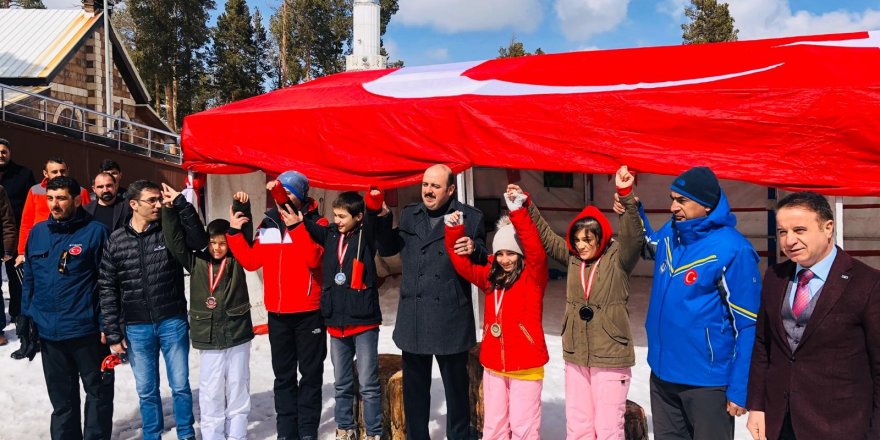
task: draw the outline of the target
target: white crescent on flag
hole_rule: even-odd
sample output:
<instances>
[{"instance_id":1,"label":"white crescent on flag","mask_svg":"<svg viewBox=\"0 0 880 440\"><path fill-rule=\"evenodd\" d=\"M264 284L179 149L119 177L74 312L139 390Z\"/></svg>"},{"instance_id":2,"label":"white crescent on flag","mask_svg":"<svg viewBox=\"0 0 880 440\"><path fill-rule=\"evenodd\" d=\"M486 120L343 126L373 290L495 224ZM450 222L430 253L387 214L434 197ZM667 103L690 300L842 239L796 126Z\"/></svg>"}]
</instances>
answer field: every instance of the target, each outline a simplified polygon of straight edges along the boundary
<instances>
[{"instance_id":1,"label":"white crescent on flag","mask_svg":"<svg viewBox=\"0 0 880 440\"><path fill-rule=\"evenodd\" d=\"M364 89L371 93L381 96L403 99L445 97L467 95L490 96L515 96L538 95L595 93L625 91L643 89L657 89L710 83L765 72L781 66L785 63L779 63L760 68L726 74L703 77L666 81L625 84L573 86L554 86L518 83L498 80L476 80L465 76L464 72L486 62L474 61L431 66L406 67L363 84ZM809 41L795 42L779 46L812 45L846 47L880 47L880 32L871 31L868 38L831 41Z\"/></svg>"}]
</instances>

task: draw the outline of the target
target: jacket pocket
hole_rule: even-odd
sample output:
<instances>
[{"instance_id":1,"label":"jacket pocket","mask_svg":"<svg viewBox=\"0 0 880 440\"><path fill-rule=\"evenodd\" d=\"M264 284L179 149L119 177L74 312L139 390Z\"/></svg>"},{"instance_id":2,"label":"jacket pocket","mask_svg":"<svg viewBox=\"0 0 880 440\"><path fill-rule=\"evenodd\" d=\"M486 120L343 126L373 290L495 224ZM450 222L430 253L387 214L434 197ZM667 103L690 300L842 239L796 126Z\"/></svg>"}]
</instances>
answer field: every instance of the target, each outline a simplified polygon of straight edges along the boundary
<instances>
[{"instance_id":1,"label":"jacket pocket","mask_svg":"<svg viewBox=\"0 0 880 440\"><path fill-rule=\"evenodd\" d=\"M708 352L708 357L710 364L714 364L714 351L711 340L709 330L709 328L705 328L705 336L706 344Z\"/></svg>"},{"instance_id":2,"label":"jacket pocket","mask_svg":"<svg viewBox=\"0 0 880 440\"><path fill-rule=\"evenodd\" d=\"M213 312L207 312L191 310L189 313L191 322L190 327L191 339L195 342L210 343L212 336L212 322Z\"/></svg>"},{"instance_id":3,"label":"jacket pocket","mask_svg":"<svg viewBox=\"0 0 880 440\"><path fill-rule=\"evenodd\" d=\"M225 331L227 331L234 342L244 339L252 334L252 323L250 314L251 306L249 302L245 302L229 309L226 312L228 318Z\"/></svg>"},{"instance_id":4,"label":"jacket pocket","mask_svg":"<svg viewBox=\"0 0 880 440\"><path fill-rule=\"evenodd\" d=\"M623 345L627 345L630 341L629 337L622 331L610 320L606 319L602 326L606 334L614 341L619 344Z\"/></svg>"},{"instance_id":5,"label":"jacket pocket","mask_svg":"<svg viewBox=\"0 0 880 440\"><path fill-rule=\"evenodd\" d=\"M328 319L332 316L333 310L332 292L330 287L321 289L321 295L319 301L321 314L324 319Z\"/></svg>"},{"instance_id":6,"label":"jacket pocket","mask_svg":"<svg viewBox=\"0 0 880 440\"><path fill-rule=\"evenodd\" d=\"M564 316L563 325L561 334L562 338L562 348L564 352L569 353L575 353L574 330L574 324L570 321L572 321L572 314L568 312L568 307Z\"/></svg>"},{"instance_id":7,"label":"jacket pocket","mask_svg":"<svg viewBox=\"0 0 880 440\"><path fill-rule=\"evenodd\" d=\"M371 289L360 291L350 290L347 292L349 300L349 309L351 317L357 319L363 319L372 317L375 313L376 298L376 291Z\"/></svg>"},{"instance_id":8,"label":"jacket pocket","mask_svg":"<svg viewBox=\"0 0 880 440\"><path fill-rule=\"evenodd\" d=\"M532 337L526 328L522 323L519 323L519 327L528 341L532 344L534 345L535 343L534 339Z\"/></svg>"}]
</instances>

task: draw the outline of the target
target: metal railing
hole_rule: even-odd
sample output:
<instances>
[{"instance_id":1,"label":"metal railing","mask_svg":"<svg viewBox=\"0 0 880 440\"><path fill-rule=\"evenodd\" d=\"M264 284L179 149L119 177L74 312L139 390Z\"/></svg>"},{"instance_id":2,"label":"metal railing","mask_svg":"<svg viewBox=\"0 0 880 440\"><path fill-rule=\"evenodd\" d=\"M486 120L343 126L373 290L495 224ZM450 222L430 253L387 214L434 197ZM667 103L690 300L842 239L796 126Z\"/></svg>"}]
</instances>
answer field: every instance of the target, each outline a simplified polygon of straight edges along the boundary
<instances>
[{"instance_id":1,"label":"metal railing","mask_svg":"<svg viewBox=\"0 0 880 440\"><path fill-rule=\"evenodd\" d=\"M0 120L12 122L111 148L177 164L182 164L182 154L179 135L125 119L24 90L0 84ZM98 123L103 121L107 126Z\"/></svg>"}]
</instances>

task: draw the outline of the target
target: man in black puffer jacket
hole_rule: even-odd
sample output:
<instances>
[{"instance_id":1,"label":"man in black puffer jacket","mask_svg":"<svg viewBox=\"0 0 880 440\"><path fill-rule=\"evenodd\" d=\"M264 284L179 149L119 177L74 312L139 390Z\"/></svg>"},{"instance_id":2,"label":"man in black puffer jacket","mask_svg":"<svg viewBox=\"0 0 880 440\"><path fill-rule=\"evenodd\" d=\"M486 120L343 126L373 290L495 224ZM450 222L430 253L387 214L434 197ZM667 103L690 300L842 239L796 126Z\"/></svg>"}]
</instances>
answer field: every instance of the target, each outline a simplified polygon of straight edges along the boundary
<instances>
[{"instance_id":1,"label":"man in black puffer jacket","mask_svg":"<svg viewBox=\"0 0 880 440\"><path fill-rule=\"evenodd\" d=\"M128 353L136 383L145 440L158 440L164 429L161 398L159 392L158 360L160 347L168 370L178 439L195 438L188 364L189 344L186 302L182 267L166 247L159 219L162 199L159 184L140 179L129 186L127 195L132 211L131 221L123 228L118 229L112 233L103 254L99 284L100 305L103 316L105 335L113 353Z\"/></svg>"}]
</instances>

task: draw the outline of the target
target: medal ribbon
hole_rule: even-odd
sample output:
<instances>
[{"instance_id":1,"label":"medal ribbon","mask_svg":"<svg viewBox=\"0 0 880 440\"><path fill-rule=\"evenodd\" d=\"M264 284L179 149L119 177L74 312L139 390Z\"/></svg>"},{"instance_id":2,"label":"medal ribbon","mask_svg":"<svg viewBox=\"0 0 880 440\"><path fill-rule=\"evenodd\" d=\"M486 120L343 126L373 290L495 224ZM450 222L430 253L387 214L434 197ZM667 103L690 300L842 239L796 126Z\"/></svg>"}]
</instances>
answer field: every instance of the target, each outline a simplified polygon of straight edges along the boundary
<instances>
[{"instance_id":1,"label":"medal ribbon","mask_svg":"<svg viewBox=\"0 0 880 440\"><path fill-rule=\"evenodd\" d=\"M600 261L601 261L601 256L592 267L590 271L589 279L585 281L585 272L586 262L582 260L580 271L580 275L582 286L584 290L584 297L585 301L587 301L591 292L595 275Z\"/></svg>"},{"instance_id":2,"label":"medal ribbon","mask_svg":"<svg viewBox=\"0 0 880 440\"><path fill-rule=\"evenodd\" d=\"M210 286L209 284L210 293L212 294L219 284L222 275L225 270L227 262L227 258L224 258L220 266L216 278L213 274L213 263L209 263L209 274Z\"/></svg>"},{"instance_id":3,"label":"medal ribbon","mask_svg":"<svg viewBox=\"0 0 880 440\"><path fill-rule=\"evenodd\" d=\"M499 297L498 291L496 288L494 291L494 302L496 322L498 321L500 311L503 300L504 294L507 288L503 288L500 295L500 300Z\"/></svg>"},{"instance_id":4,"label":"medal ribbon","mask_svg":"<svg viewBox=\"0 0 880 440\"><path fill-rule=\"evenodd\" d=\"M347 234L340 234L339 242L337 251L338 259L340 270L342 273L343 260L349 244L345 243L345 238Z\"/></svg>"}]
</instances>

